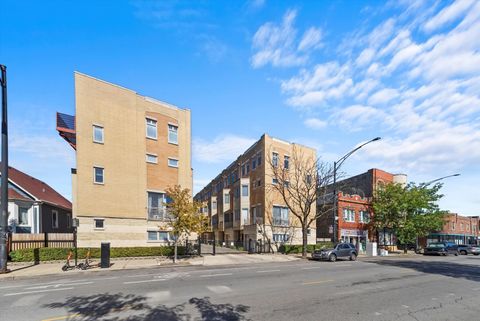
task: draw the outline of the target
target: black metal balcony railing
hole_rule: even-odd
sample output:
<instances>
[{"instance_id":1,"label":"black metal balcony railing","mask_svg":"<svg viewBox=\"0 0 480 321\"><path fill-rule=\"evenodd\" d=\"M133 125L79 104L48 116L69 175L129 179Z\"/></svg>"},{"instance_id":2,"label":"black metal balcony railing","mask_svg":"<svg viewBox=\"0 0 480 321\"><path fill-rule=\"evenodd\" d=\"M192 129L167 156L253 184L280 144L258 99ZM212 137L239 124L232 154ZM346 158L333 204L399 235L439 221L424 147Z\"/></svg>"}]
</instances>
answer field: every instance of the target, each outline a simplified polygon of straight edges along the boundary
<instances>
[{"instance_id":1,"label":"black metal balcony railing","mask_svg":"<svg viewBox=\"0 0 480 321\"><path fill-rule=\"evenodd\" d=\"M168 213L165 207L158 207L160 208L154 207L156 208L149 208L147 209L148 215L148 220L158 221L162 221L167 219L169 218Z\"/></svg>"}]
</instances>

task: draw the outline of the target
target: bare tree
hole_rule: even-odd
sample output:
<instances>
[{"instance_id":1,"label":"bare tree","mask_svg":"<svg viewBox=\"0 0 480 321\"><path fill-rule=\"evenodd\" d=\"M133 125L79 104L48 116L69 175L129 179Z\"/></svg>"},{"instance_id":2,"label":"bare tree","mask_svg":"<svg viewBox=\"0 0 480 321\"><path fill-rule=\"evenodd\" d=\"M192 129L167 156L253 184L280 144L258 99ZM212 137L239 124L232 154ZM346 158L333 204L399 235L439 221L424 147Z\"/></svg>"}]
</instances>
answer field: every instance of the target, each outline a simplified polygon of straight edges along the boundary
<instances>
[{"instance_id":1,"label":"bare tree","mask_svg":"<svg viewBox=\"0 0 480 321\"><path fill-rule=\"evenodd\" d=\"M302 257L306 258L307 254L307 240L308 230L312 224L320 217L326 214L328 210L328 201L324 198L322 205L317 212L317 196L318 191L325 191L327 194L327 187L333 180L333 170L332 166L307 154L297 147L293 146L291 155L287 164L271 157L272 152L268 153L267 159L270 169L270 174L273 182L266 187L278 194L288 208L290 213L297 219L301 227L302 235Z\"/></svg>"}]
</instances>

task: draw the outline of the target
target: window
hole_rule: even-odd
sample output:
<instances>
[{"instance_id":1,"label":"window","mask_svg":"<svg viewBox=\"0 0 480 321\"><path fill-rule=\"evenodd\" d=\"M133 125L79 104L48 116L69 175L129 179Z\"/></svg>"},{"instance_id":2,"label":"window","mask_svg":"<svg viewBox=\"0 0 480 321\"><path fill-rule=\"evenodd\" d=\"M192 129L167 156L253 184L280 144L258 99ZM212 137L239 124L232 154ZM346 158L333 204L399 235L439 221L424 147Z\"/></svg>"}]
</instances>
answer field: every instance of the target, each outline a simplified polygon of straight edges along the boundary
<instances>
[{"instance_id":1,"label":"window","mask_svg":"<svg viewBox=\"0 0 480 321\"><path fill-rule=\"evenodd\" d=\"M57 229L59 226L58 216L58 212L54 210L52 212L52 227L53 229Z\"/></svg>"},{"instance_id":2,"label":"window","mask_svg":"<svg viewBox=\"0 0 480 321\"><path fill-rule=\"evenodd\" d=\"M216 201L212 201L212 209L215 210L217 209L217 202Z\"/></svg>"},{"instance_id":3,"label":"window","mask_svg":"<svg viewBox=\"0 0 480 321\"><path fill-rule=\"evenodd\" d=\"M272 178L272 184L278 184L278 179L274 178Z\"/></svg>"},{"instance_id":4,"label":"window","mask_svg":"<svg viewBox=\"0 0 480 321\"><path fill-rule=\"evenodd\" d=\"M460 223L460 229L462 232L464 228L463 227L463 223Z\"/></svg>"},{"instance_id":5,"label":"window","mask_svg":"<svg viewBox=\"0 0 480 321\"><path fill-rule=\"evenodd\" d=\"M94 167L94 183L99 184L104 184L104 168L100 167Z\"/></svg>"},{"instance_id":6,"label":"window","mask_svg":"<svg viewBox=\"0 0 480 321\"><path fill-rule=\"evenodd\" d=\"M173 167L178 168L179 159L178 161L178 159L168 158L168 165L169 167Z\"/></svg>"},{"instance_id":7,"label":"window","mask_svg":"<svg viewBox=\"0 0 480 321\"><path fill-rule=\"evenodd\" d=\"M256 166L256 162L255 157L252 161L252 170L255 170Z\"/></svg>"},{"instance_id":8,"label":"window","mask_svg":"<svg viewBox=\"0 0 480 321\"><path fill-rule=\"evenodd\" d=\"M273 225L282 226L287 226L289 225L288 214L288 208L286 207L277 206L273 206Z\"/></svg>"},{"instance_id":9,"label":"window","mask_svg":"<svg viewBox=\"0 0 480 321\"><path fill-rule=\"evenodd\" d=\"M248 224L249 210L248 208L242 208L241 218L241 222L245 225L247 225Z\"/></svg>"},{"instance_id":10,"label":"window","mask_svg":"<svg viewBox=\"0 0 480 321\"><path fill-rule=\"evenodd\" d=\"M163 193L152 192L148 192L148 219L151 220L161 220L165 218L166 211L166 207L167 199L165 194Z\"/></svg>"},{"instance_id":11,"label":"window","mask_svg":"<svg viewBox=\"0 0 480 321\"><path fill-rule=\"evenodd\" d=\"M71 228L72 226L72 216L69 212L66 216L67 220L67 228Z\"/></svg>"},{"instance_id":12,"label":"window","mask_svg":"<svg viewBox=\"0 0 480 321\"><path fill-rule=\"evenodd\" d=\"M284 167L285 169L289 169L289 156L284 155Z\"/></svg>"},{"instance_id":13,"label":"window","mask_svg":"<svg viewBox=\"0 0 480 321\"><path fill-rule=\"evenodd\" d=\"M272 155L272 165L275 167L279 166L278 165L278 153L273 152Z\"/></svg>"},{"instance_id":14,"label":"window","mask_svg":"<svg viewBox=\"0 0 480 321\"><path fill-rule=\"evenodd\" d=\"M168 142L174 144L178 144L178 126L173 125L169 124L168 127Z\"/></svg>"},{"instance_id":15,"label":"window","mask_svg":"<svg viewBox=\"0 0 480 321\"><path fill-rule=\"evenodd\" d=\"M18 211L18 225L29 225L28 208L24 207L19 207Z\"/></svg>"},{"instance_id":16,"label":"window","mask_svg":"<svg viewBox=\"0 0 480 321\"><path fill-rule=\"evenodd\" d=\"M365 223L369 223L370 221L370 216L368 212L366 211L360 211L359 214L360 218L360 222Z\"/></svg>"},{"instance_id":17,"label":"window","mask_svg":"<svg viewBox=\"0 0 480 321\"><path fill-rule=\"evenodd\" d=\"M249 193L248 189L248 185L242 185L242 196L248 196L248 191Z\"/></svg>"},{"instance_id":18,"label":"window","mask_svg":"<svg viewBox=\"0 0 480 321\"><path fill-rule=\"evenodd\" d=\"M246 167L244 163L241 168L242 177L243 176L247 175L246 174Z\"/></svg>"},{"instance_id":19,"label":"window","mask_svg":"<svg viewBox=\"0 0 480 321\"><path fill-rule=\"evenodd\" d=\"M174 239L171 234L170 232L164 231L148 231L147 233L148 237L148 241L154 241L167 242Z\"/></svg>"},{"instance_id":20,"label":"window","mask_svg":"<svg viewBox=\"0 0 480 321\"><path fill-rule=\"evenodd\" d=\"M224 204L226 204L230 205L230 194L226 193L225 195L224 193Z\"/></svg>"},{"instance_id":21,"label":"window","mask_svg":"<svg viewBox=\"0 0 480 321\"><path fill-rule=\"evenodd\" d=\"M146 119L146 137L152 139L157 139L157 121L153 119L147 118Z\"/></svg>"},{"instance_id":22,"label":"window","mask_svg":"<svg viewBox=\"0 0 480 321\"><path fill-rule=\"evenodd\" d=\"M246 174L248 175L250 171L250 165L251 164L247 163L246 168Z\"/></svg>"},{"instance_id":23,"label":"window","mask_svg":"<svg viewBox=\"0 0 480 321\"><path fill-rule=\"evenodd\" d=\"M240 194L240 188L237 186L235 189L234 193L234 197L237 198L239 198Z\"/></svg>"},{"instance_id":24,"label":"window","mask_svg":"<svg viewBox=\"0 0 480 321\"><path fill-rule=\"evenodd\" d=\"M94 219L94 229L104 229L104 219Z\"/></svg>"},{"instance_id":25,"label":"window","mask_svg":"<svg viewBox=\"0 0 480 321\"><path fill-rule=\"evenodd\" d=\"M146 154L146 162L149 163L157 164L158 163L158 159L157 155L151 154Z\"/></svg>"},{"instance_id":26,"label":"window","mask_svg":"<svg viewBox=\"0 0 480 321\"><path fill-rule=\"evenodd\" d=\"M240 221L240 210L238 209L236 209L234 213L235 214L234 216L234 220L236 221Z\"/></svg>"},{"instance_id":27,"label":"window","mask_svg":"<svg viewBox=\"0 0 480 321\"><path fill-rule=\"evenodd\" d=\"M355 222L355 211L352 209L343 209L343 217L345 222Z\"/></svg>"},{"instance_id":28,"label":"window","mask_svg":"<svg viewBox=\"0 0 480 321\"><path fill-rule=\"evenodd\" d=\"M96 125L93 125L93 142L98 143L104 143L104 128L100 126Z\"/></svg>"},{"instance_id":29,"label":"window","mask_svg":"<svg viewBox=\"0 0 480 321\"><path fill-rule=\"evenodd\" d=\"M260 166L261 164L262 159L262 155L260 154L258 154L257 159L257 166Z\"/></svg>"},{"instance_id":30,"label":"window","mask_svg":"<svg viewBox=\"0 0 480 321\"><path fill-rule=\"evenodd\" d=\"M284 187L288 189L289 187L289 181L284 181Z\"/></svg>"},{"instance_id":31,"label":"window","mask_svg":"<svg viewBox=\"0 0 480 321\"><path fill-rule=\"evenodd\" d=\"M289 238L289 235L287 234L273 234L273 241L276 242L281 243L288 242Z\"/></svg>"},{"instance_id":32,"label":"window","mask_svg":"<svg viewBox=\"0 0 480 321\"><path fill-rule=\"evenodd\" d=\"M257 187L260 187L261 185L261 179L258 179L257 182Z\"/></svg>"}]
</instances>

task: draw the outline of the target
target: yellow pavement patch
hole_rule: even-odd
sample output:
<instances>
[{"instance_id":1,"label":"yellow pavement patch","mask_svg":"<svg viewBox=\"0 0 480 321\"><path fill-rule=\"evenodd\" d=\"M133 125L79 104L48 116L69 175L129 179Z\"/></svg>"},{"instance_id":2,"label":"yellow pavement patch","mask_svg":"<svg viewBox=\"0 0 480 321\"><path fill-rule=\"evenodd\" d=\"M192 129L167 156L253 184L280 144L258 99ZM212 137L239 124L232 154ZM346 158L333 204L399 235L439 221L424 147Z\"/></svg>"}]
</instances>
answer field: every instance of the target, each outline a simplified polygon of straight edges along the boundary
<instances>
[{"instance_id":1,"label":"yellow pavement patch","mask_svg":"<svg viewBox=\"0 0 480 321\"><path fill-rule=\"evenodd\" d=\"M53 321L64 320L76 317L82 315L79 313L75 313L77 314L72 314L63 316L55 317L41 320L44 321Z\"/></svg>"},{"instance_id":2,"label":"yellow pavement patch","mask_svg":"<svg viewBox=\"0 0 480 321\"><path fill-rule=\"evenodd\" d=\"M321 280L317 281L307 282L302 283L302 285L313 285L326 283L330 282L334 282L334 280L333 279L330 279L326 280Z\"/></svg>"}]
</instances>

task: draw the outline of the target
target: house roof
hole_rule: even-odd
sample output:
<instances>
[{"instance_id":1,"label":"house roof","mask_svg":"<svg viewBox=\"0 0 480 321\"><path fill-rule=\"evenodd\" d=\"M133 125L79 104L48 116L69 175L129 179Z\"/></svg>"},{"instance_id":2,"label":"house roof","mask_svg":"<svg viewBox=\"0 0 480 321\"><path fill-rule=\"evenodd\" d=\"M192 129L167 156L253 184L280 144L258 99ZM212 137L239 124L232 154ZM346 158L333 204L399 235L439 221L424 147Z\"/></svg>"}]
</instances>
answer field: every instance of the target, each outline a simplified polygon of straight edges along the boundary
<instances>
[{"instance_id":1,"label":"house roof","mask_svg":"<svg viewBox=\"0 0 480 321\"><path fill-rule=\"evenodd\" d=\"M29 175L10 166L9 167L9 180L27 193L33 196L36 200L48 203L68 209L72 210L72 203L43 181L37 179ZM14 195L13 192L24 199L26 198L13 190L12 195ZM10 197L10 188L9 190L9 199Z\"/></svg>"},{"instance_id":2,"label":"house roof","mask_svg":"<svg viewBox=\"0 0 480 321\"><path fill-rule=\"evenodd\" d=\"M18 192L14 189L13 188L9 188L8 191L8 199L10 200L14 199L15 200L32 201L32 199L26 197Z\"/></svg>"}]
</instances>

